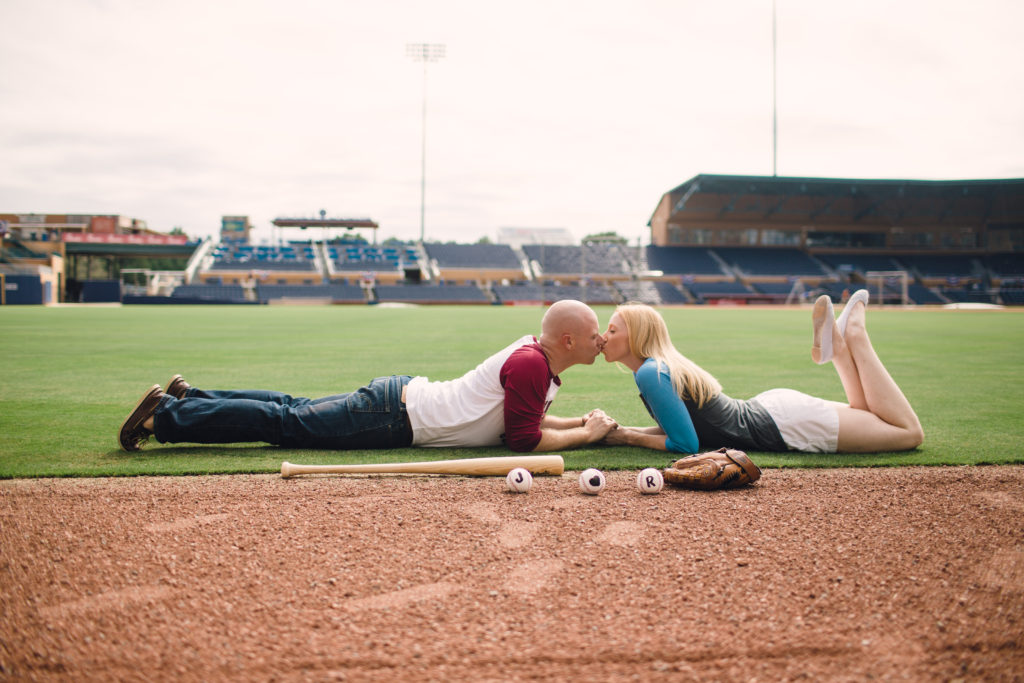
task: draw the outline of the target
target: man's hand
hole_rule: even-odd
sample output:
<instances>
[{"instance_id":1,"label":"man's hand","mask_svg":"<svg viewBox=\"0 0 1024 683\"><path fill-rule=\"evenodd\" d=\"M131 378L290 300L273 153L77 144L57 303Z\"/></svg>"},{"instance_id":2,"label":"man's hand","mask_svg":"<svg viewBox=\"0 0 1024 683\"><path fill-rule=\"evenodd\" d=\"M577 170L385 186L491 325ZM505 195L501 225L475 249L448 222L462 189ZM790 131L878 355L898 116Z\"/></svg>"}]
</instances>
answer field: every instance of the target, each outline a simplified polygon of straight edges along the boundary
<instances>
[{"instance_id":1,"label":"man's hand","mask_svg":"<svg viewBox=\"0 0 1024 683\"><path fill-rule=\"evenodd\" d=\"M588 443L593 443L606 438L618 428L617 422L599 409L595 409L583 417L583 427L588 436Z\"/></svg>"},{"instance_id":2,"label":"man's hand","mask_svg":"<svg viewBox=\"0 0 1024 683\"><path fill-rule=\"evenodd\" d=\"M541 440L534 449L535 452L549 452L577 447L601 441L609 433L617 428L617 423L598 408L581 417L571 418L564 418L547 415L541 423Z\"/></svg>"},{"instance_id":3,"label":"man's hand","mask_svg":"<svg viewBox=\"0 0 1024 683\"><path fill-rule=\"evenodd\" d=\"M583 426L593 417L608 417L604 411L600 409L594 409L582 417Z\"/></svg>"}]
</instances>

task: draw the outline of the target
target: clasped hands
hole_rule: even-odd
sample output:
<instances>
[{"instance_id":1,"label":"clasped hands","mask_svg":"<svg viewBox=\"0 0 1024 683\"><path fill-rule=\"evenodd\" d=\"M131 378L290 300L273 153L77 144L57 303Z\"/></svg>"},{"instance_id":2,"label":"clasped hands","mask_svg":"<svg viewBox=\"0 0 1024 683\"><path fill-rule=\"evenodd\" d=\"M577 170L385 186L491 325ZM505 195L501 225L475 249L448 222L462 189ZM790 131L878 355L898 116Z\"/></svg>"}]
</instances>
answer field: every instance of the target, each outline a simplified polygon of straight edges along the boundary
<instances>
[{"instance_id":1,"label":"clasped hands","mask_svg":"<svg viewBox=\"0 0 1024 683\"><path fill-rule=\"evenodd\" d=\"M601 409L595 409L583 416L583 426L591 436L591 442L599 442L611 445L621 445L625 443L624 435L619 433L620 425Z\"/></svg>"}]
</instances>

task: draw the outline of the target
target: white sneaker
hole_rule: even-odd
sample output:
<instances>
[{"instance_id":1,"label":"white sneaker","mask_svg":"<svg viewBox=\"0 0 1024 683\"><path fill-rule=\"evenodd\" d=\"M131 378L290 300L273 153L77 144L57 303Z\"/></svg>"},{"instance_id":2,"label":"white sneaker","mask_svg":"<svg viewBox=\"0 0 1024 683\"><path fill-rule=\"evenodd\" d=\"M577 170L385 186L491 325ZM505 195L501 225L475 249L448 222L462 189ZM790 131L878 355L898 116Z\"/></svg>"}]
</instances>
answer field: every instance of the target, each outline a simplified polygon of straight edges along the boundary
<instances>
[{"instance_id":1,"label":"white sneaker","mask_svg":"<svg viewBox=\"0 0 1024 683\"><path fill-rule=\"evenodd\" d=\"M866 289L860 289L855 292L846 303L837 321L837 326L841 335L845 335L846 326L848 317L854 306L857 302L863 301L865 307L868 303L869 299L869 291Z\"/></svg>"},{"instance_id":2,"label":"white sneaker","mask_svg":"<svg viewBox=\"0 0 1024 683\"><path fill-rule=\"evenodd\" d=\"M812 351L812 360L818 364L824 364L830 361L833 355L832 337L833 327L836 323L831 299L826 295L822 295L815 301L812 313L812 320L814 333Z\"/></svg>"}]
</instances>

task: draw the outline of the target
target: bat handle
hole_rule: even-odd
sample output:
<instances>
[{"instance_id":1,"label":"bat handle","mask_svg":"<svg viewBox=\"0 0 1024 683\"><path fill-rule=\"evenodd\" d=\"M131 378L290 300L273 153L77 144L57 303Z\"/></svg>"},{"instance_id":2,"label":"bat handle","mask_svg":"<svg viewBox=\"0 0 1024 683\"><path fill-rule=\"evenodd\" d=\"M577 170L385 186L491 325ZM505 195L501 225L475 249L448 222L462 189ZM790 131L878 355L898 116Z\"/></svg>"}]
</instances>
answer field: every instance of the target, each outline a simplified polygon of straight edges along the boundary
<instances>
[{"instance_id":1,"label":"bat handle","mask_svg":"<svg viewBox=\"0 0 1024 683\"><path fill-rule=\"evenodd\" d=\"M293 465L287 461L283 461L281 467L281 478L287 478L291 477L294 472Z\"/></svg>"}]
</instances>

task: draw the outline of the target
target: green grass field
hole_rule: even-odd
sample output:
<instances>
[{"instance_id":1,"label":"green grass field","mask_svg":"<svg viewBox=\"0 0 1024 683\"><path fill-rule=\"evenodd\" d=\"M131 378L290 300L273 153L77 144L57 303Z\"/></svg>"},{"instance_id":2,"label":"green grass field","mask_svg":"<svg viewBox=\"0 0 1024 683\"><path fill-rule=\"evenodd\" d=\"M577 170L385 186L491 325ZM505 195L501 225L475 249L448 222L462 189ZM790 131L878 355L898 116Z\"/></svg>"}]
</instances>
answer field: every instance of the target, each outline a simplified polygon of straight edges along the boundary
<instances>
[{"instance_id":1,"label":"green grass field","mask_svg":"<svg viewBox=\"0 0 1024 683\"><path fill-rule=\"evenodd\" d=\"M279 471L281 461L327 463L419 460L506 454L502 449L406 449L390 451L298 451L257 444L224 447L149 445L138 455L118 450L116 436L120 424L145 389L180 372L194 385L212 389L246 388L273 389L297 395L319 396L348 391L381 374L420 374L435 379L453 379L522 334L538 332L542 308L458 307L386 308L362 306L309 307L131 306L127 307L0 307L0 477L143 475ZM926 432L924 447L911 453L862 455L751 454L761 467L934 465L1024 462L1024 381L1024 311L905 310L869 308L868 328L879 354L916 409ZM833 366L817 366L810 361L810 311L696 307L663 311L679 350L717 375L729 395L745 398L770 387L788 387L835 400L845 400ZM570 368L550 413L569 417L599 406L624 424L651 424L629 373L599 358L594 365ZM594 447L564 453L567 468L633 469L666 463L666 454L631 448ZM597 309L603 327L613 309Z\"/></svg>"}]
</instances>

